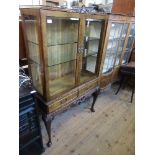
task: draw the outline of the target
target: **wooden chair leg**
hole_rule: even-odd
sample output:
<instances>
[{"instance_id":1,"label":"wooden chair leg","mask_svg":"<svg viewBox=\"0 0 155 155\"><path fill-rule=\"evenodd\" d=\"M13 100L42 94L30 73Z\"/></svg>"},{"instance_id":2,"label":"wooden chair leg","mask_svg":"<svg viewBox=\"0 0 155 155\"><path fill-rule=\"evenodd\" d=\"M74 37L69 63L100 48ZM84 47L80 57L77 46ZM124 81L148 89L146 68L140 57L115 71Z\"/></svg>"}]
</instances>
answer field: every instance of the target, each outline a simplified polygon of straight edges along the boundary
<instances>
[{"instance_id":1,"label":"wooden chair leg","mask_svg":"<svg viewBox=\"0 0 155 155\"><path fill-rule=\"evenodd\" d=\"M120 82L120 84L115 94L116 95L117 95L121 87L124 80L124 76L122 76Z\"/></svg>"},{"instance_id":2,"label":"wooden chair leg","mask_svg":"<svg viewBox=\"0 0 155 155\"><path fill-rule=\"evenodd\" d=\"M131 100L131 104L132 103L134 91L134 87L132 90Z\"/></svg>"},{"instance_id":3,"label":"wooden chair leg","mask_svg":"<svg viewBox=\"0 0 155 155\"><path fill-rule=\"evenodd\" d=\"M52 145L51 136L51 124L53 119L54 121L54 116L48 115L44 115L43 114L42 119L45 125L47 132L49 140L47 144L48 148L49 147Z\"/></svg>"},{"instance_id":4,"label":"wooden chair leg","mask_svg":"<svg viewBox=\"0 0 155 155\"><path fill-rule=\"evenodd\" d=\"M97 91L92 94L93 98L93 102L90 109L92 111L90 112L95 112L94 106L96 102L96 100L100 92L100 89L97 90Z\"/></svg>"}]
</instances>

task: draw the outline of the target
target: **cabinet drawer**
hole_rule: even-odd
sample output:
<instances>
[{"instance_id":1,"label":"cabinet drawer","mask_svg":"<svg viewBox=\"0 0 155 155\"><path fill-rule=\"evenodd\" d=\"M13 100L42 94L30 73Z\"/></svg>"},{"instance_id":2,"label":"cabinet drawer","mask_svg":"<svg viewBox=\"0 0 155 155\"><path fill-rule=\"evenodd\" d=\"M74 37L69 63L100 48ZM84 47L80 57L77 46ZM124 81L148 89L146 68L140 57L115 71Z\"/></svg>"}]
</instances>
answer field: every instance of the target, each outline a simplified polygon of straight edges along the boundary
<instances>
[{"instance_id":1,"label":"cabinet drawer","mask_svg":"<svg viewBox=\"0 0 155 155\"><path fill-rule=\"evenodd\" d=\"M98 81L97 80L93 82L85 85L85 86L79 88L79 96L83 95L84 94L90 90L94 88L98 85Z\"/></svg>"},{"instance_id":2,"label":"cabinet drawer","mask_svg":"<svg viewBox=\"0 0 155 155\"><path fill-rule=\"evenodd\" d=\"M60 108L61 108L61 104L60 100L55 102L54 102L49 105L48 110L50 112L52 112Z\"/></svg>"},{"instance_id":3,"label":"cabinet drawer","mask_svg":"<svg viewBox=\"0 0 155 155\"><path fill-rule=\"evenodd\" d=\"M77 98L78 94L78 93L79 92L75 91L70 94L68 93L62 97L62 98L58 100L53 102L50 106L49 104L49 112L53 112L63 108L65 104Z\"/></svg>"}]
</instances>

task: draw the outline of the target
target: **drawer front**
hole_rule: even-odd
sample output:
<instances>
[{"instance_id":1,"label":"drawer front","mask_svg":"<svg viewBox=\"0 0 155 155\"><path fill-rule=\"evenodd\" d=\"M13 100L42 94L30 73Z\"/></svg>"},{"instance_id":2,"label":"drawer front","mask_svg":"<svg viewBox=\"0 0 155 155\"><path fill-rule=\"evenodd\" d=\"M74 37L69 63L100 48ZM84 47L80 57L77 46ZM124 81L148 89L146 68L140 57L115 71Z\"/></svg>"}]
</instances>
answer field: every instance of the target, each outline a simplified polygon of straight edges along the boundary
<instances>
[{"instance_id":1,"label":"drawer front","mask_svg":"<svg viewBox=\"0 0 155 155\"><path fill-rule=\"evenodd\" d=\"M79 88L79 96L81 96L85 94L87 92L94 88L98 85L98 81L96 79L95 81L87 84L82 87Z\"/></svg>"},{"instance_id":2,"label":"drawer front","mask_svg":"<svg viewBox=\"0 0 155 155\"><path fill-rule=\"evenodd\" d=\"M75 99L77 98L78 94L78 93L79 92L75 91L70 94L66 93L68 94L65 95L60 99L56 101L55 101L50 105L49 106L49 112L54 112L58 110L63 109L63 107L64 107L66 103L70 102Z\"/></svg>"}]
</instances>

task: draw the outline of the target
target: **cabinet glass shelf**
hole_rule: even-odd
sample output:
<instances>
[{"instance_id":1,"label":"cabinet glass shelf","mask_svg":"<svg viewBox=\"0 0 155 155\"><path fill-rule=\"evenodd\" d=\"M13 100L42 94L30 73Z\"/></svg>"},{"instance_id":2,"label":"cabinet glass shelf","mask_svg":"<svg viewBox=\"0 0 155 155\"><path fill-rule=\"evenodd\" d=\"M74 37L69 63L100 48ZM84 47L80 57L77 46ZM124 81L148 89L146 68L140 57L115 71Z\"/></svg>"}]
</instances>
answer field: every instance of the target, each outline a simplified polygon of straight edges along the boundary
<instances>
[{"instance_id":1,"label":"cabinet glass shelf","mask_svg":"<svg viewBox=\"0 0 155 155\"><path fill-rule=\"evenodd\" d=\"M69 44L74 44L79 42L63 42L65 43L53 44L47 45L48 47L52 46L56 46Z\"/></svg>"}]
</instances>

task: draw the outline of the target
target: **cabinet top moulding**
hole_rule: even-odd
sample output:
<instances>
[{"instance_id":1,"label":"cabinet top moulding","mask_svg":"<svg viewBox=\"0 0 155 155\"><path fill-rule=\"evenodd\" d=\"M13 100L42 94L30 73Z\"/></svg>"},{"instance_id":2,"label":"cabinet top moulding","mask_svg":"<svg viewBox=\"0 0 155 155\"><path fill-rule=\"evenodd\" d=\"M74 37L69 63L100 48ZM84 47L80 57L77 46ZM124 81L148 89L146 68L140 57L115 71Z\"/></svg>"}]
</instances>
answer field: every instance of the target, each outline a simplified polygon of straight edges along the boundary
<instances>
[{"instance_id":1,"label":"cabinet top moulding","mask_svg":"<svg viewBox=\"0 0 155 155\"><path fill-rule=\"evenodd\" d=\"M96 14L92 13L94 14L90 13L89 14L85 13L81 13L73 12L72 10L60 9L56 8L42 7L31 7L27 6L29 7L22 7L19 9L23 11L21 12L26 15L31 15L29 14L36 15L39 13L42 13L46 15L47 15L51 14L52 16L59 17L68 17L73 16L71 17L75 16L73 17L77 18L83 17L88 18L103 19L107 20L106 19L108 18L107 14L95 13Z\"/></svg>"},{"instance_id":2,"label":"cabinet top moulding","mask_svg":"<svg viewBox=\"0 0 155 155\"><path fill-rule=\"evenodd\" d=\"M105 19L106 21L106 19L114 21L134 21L135 19L135 17L133 16L128 16L117 14L104 14L99 12L93 13L80 13L74 12L71 10L67 9L63 9L55 8L44 6L21 6L20 9L22 9L22 13L26 15L36 15L41 12L42 13L49 15L51 12L51 16L52 15L56 17L68 17L73 16L78 18L82 17L86 18Z\"/></svg>"}]
</instances>

